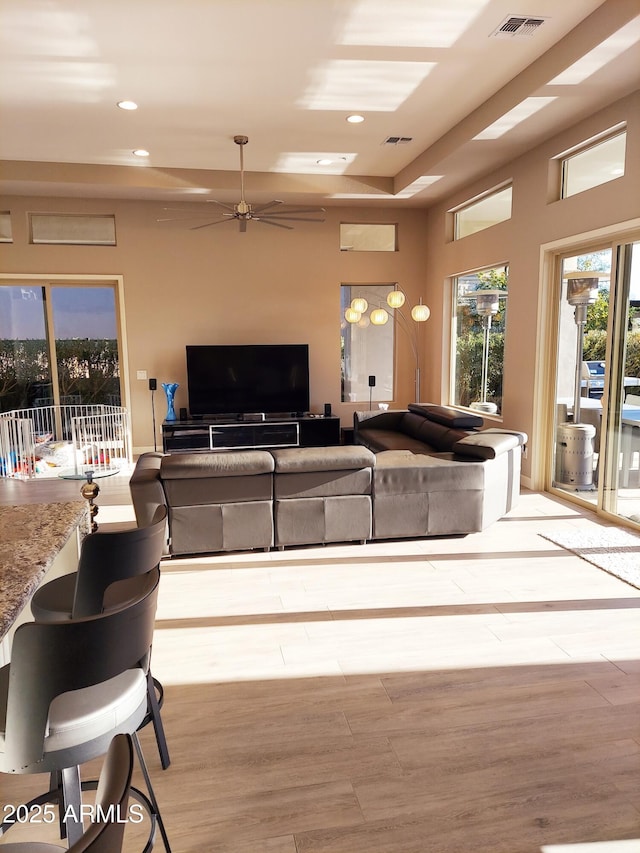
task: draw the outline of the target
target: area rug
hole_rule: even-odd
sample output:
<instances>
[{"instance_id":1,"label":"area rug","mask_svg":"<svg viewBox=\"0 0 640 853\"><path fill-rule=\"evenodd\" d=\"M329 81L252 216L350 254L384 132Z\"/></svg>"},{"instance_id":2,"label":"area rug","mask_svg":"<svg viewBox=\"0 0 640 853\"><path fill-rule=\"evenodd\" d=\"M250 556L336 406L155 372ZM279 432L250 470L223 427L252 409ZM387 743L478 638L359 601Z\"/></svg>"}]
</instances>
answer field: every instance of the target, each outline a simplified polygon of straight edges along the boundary
<instances>
[{"instance_id":1,"label":"area rug","mask_svg":"<svg viewBox=\"0 0 640 853\"><path fill-rule=\"evenodd\" d=\"M548 534L539 534L544 538L574 553L580 557L633 586L640 589L640 536L620 528L612 527L602 527L597 530L559 531Z\"/></svg>"}]
</instances>

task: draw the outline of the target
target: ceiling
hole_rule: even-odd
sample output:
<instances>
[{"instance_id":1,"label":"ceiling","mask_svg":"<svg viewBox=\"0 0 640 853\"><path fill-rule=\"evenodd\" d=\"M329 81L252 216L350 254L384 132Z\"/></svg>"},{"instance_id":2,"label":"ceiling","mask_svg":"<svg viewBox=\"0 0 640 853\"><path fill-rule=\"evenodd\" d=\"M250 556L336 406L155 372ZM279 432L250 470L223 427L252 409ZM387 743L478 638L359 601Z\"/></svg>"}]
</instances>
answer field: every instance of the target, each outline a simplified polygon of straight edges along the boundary
<instances>
[{"instance_id":1,"label":"ceiling","mask_svg":"<svg viewBox=\"0 0 640 853\"><path fill-rule=\"evenodd\" d=\"M247 200L261 202L276 197L292 203L426 206L640 86L640 2L632 0L357 0L0 0L0 190L6 194L236 201L239 194L239 150L232 140L237 133L250 137L244 151ZM541 20L510 35L494 35L505 20L516 17ZM115 105L125 98L137 102L137 111L123 111ZM345 117L356 112L365 118L361 124L349 124ZM150 153L145 159L131 153L141 147Z\"/></svg>"}]
</instances>

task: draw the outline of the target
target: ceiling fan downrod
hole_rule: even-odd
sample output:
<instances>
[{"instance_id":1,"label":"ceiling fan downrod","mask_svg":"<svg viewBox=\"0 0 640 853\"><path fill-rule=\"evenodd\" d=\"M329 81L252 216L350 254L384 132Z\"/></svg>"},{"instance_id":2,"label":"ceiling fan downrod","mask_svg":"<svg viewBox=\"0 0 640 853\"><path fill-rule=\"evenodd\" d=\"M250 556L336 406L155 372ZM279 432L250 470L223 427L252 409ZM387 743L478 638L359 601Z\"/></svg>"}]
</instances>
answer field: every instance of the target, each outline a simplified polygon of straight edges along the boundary
<instances>
[{"instance_id":1,"label":"ceiling fan downrod","mask_svg":"<svg viewBox=\"0 0 640 853\"><path fill-rule=\"evenodd\" d=\"M244 193L244 171L243 148L248 142L248 137L245 135L236 135L234 138L234 142L239 146L240 150L240 202L235 205L236 213L243 218L251 218L251 205L246 203Z\"/></svg>"}]
</instances>

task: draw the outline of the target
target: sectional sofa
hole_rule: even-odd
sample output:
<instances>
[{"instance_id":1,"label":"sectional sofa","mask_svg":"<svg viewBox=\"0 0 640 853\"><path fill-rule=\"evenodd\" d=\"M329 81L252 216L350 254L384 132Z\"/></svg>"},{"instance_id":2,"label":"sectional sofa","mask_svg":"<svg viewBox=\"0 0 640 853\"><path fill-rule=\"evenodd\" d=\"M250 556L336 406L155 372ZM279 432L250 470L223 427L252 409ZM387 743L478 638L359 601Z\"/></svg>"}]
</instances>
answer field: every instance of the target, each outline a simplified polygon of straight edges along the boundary
<instances>
[{"instance_id":1,"label":"sectional sofa","mask_svg":"<svg viewBox=\"0 0 640 853\"><path fill-rule=\"evenodd\" d=\"M168 550L171 555L206 553L367 540L464 534L480 531L510 511L519 496L520 460L526 434L501 430L482 430L482 418L445 407L413 404L407 410L378 413L360 412L354 415L354 445L306 448L248 449L167 454L147 452L139 458L129 484L138 525L148 524L160 503L168 507Z\"/></svg>"}]
</instances>

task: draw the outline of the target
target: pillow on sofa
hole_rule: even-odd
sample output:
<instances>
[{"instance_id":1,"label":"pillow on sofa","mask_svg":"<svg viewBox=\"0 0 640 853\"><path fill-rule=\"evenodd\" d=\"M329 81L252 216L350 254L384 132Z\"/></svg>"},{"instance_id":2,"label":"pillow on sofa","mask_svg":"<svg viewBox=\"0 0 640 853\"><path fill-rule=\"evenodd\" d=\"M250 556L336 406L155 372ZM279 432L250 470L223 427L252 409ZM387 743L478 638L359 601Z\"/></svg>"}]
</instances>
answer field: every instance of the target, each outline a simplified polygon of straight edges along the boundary
<instances>
[{"instance_id":1,"label":"pillow on sofa","mask_svg":"<svg viewBox=\"0 0 640 853\"><path fill-rule=\"evenodd\" d=\"M409 411L419 414L431 421L453 428L460 429L476 429L482 427L484 423L482 418L474 414L462 412L454 409L433 404L426 404L410 403L408 407Z\"/></svg>"}]
</instances>

